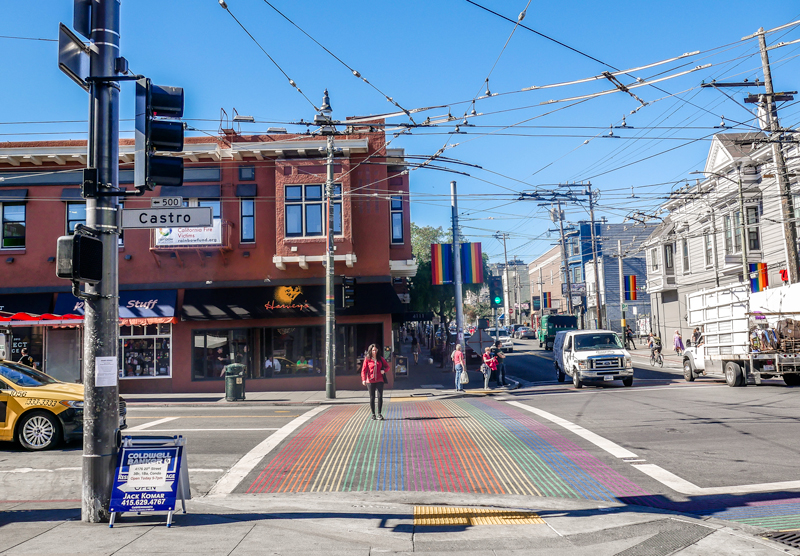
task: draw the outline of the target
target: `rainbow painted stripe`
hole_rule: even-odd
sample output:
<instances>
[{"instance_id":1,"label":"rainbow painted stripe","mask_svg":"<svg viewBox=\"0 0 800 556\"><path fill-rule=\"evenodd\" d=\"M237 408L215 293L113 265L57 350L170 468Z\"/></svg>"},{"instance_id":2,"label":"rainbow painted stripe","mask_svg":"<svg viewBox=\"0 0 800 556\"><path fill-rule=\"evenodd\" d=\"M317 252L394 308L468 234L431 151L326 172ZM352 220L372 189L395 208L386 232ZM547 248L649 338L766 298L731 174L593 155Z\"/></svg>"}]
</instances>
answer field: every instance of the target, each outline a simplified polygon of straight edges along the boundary
<instances>
[{"instance_id":1,"label":"rainbow painted stripe","mask_svg":"<svg viewBox=\"0 0 800 556\"><path fill-rule=\"evenodd\" d=\"M431 244L431 263L432 285L453 284L453 265L452 244Z\"/></svg>"},{"instance_id":2,"label":"rainbow painted stripe","mask_svg":"<svg viewBox=\"0 0 800 556\"><path fill-rule=\"evenodd\" d=\"M260 472L256 472L240 486L248 493L373 491L378 490L514 494L607 500L623 498L630 503L645 503L648 493L585 450L528 415L501 402L487 399L388 403L385 421L371 421L367 406L332 406L286 442Z\"/></svg>"},{"instance_id":3,"label":"rainbow painted stripe","mask_svg":"<svg viewBox=\"0 0 800 556\"><path fill-rule=\"evenodd\" d=\"M625 295L624 296L625 300L630 300L634 301L637 300L636 283L636 275L625 275L624 278Z\"/></svg>"},{"instance_id":4,"label":"rainbow painted stripe","mask_svg":"<svg viewBox=\"0 0 800 556\"><path fill-rule=\"evenodd\" d=\"M769 286L767 263L754 263L749 265L751 290L753 293L762 291Z\"/></svg>"},{"instance_id":5,"label":"rainbow painted stripe","mask_svg":"<svg viewBox=\"0 0 800 556\"><path fill-rule=\"evenodd\" d=\"M472 284L483 283L483 263L481 247L481 243L466 243L461 245L461 251L462 283L467 284Z\"/></svg>"}]
</instances>

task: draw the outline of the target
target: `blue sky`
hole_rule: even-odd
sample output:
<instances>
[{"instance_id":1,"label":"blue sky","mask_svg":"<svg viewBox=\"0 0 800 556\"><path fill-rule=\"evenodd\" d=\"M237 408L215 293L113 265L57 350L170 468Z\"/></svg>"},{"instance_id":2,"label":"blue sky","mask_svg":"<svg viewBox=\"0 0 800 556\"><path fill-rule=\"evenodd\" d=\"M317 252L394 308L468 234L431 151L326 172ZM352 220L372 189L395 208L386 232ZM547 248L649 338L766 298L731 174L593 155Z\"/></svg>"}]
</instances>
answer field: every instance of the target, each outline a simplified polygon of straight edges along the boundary
<instances>
[{"instance_id":1,"label":"blue sky","mask_svg":"<svg viewBox=\"0 0 800 556\"><path fill-rule=\"evenodd\" d=\"M654 210L662 196L703 166L712 135L724 116L732 130L753 130L754 119L740 103L743 97L762 88L726 89L732 100L716 90L698 87L703 80L735 81L763 79L757 40L740 41L760 28L770 29L800 19L800 4L783 0L759 11L751 1L727 0L652 2L616 1L530 2L523 24L581 52L576 52L521 27L508 39L515 25L465 0L378 2L363 0L329 2L270 0L271 4L406 109L447 105L415 116L416 122L451 114L461 120L475 98L483 96L485 78L491 73L489 87L493 94L592 77L610 71L639 67L698 50L697 55L630 74L645 81L673 75L707 63L710 67L632 91L647 105L621 92L580 102L539 105L545 101L595 93L613 88L608 80L480 98L465 133L452 134L458 121L416 130L391 142L411 155L429 156L445 145L458 144L443 155L479 167L437 163L471 176L424 169L411 172L412 218L419 225L448 226L450 179L458 182L463 229L496 261L502 258L502 243L490 237L496 231L510 232L509 253L528 261L550 248L555 239L545 209L532 201L516 201L519 191L550 190L561 182L589 180L601 193L598 214L619 223L631 209ZM256 117L257 123L242 125L243 134L278 125L298 130L288 123L314 118L314 110L216 0L122 0L121 48L133 71L147 75L156 83L185 87L187 120L195 127L215 134L222 109ZM86 138L87 95L57 69L55 42L0 38L4 48L5 87L0 90L0 141ZM395 108L378 92L361 81L262 0L226 0L230 10L317 106L327 86L336 118L387 113ZM59 21L72 24L72 0L3 2L0 36L55 39ZM776 91L800 90L800 43L770 51ZM475 0L478 4L515 20L528 0ZM781 109L781 124L794 128L800 119L800 105L789 103ZM800 26L768 34L768 44L800 39ZM121 96L122 119L131 119L133 111L132 85L126 85ZM567 207L568 220L587 218L581 207ZM614 137L605 137L611 125L621 126L623 114L630 129L614 128ZM635 79L623 74L619 80L629 86ZM132 131L131 121L121 122L122 131ZM390 119L391 123L408 122L406 117Z\"/></svg>"}]
</instances>

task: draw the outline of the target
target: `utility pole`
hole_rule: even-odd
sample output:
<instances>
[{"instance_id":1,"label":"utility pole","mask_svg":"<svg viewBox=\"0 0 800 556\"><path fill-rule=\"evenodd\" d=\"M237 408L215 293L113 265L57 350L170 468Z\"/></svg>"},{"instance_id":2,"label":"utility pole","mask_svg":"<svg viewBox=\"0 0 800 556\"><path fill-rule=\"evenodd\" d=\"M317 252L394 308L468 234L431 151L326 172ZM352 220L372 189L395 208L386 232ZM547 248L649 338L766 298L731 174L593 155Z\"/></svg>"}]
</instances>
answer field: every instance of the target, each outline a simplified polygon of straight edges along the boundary
<instances>
[{"instance_id":1,"label":"utility pole","mask_svg":"<svg viewBox=\"0 0 800 556\"><path fill-rule=\"evenodd\" d=\"M544 315L544 303L543 288L542 269L540 265L539 270L539 282L540 304L540 319L539 323L541 323L541 320ZM538 330L538 325L537 328ZM532 312L533 315L533 311Z\"/></svg>"},{"instance_id":2,"label":"utility pole","mask_svg":"<svg viewBox=\"0 0 800 556\"><path fill-rule=\"evenodd\" d=\"M457 196L457 188L456 181L451 181L452 234L453 238L453 249L455 298L457 339L457 344L464 345L464 335L463 328L464 322L463 312L462 289L461 257L460 248L460 241L458 221Z\"/></svg>"},{"instance_id":3,"label":"utility pole","mask_svg":"<svg viewBox=\"0 0 800 556\"><path fill-rule=\"evenodd\" d=\"M516 261L518 260L516 255L514 255L515 267L514 271L515 283L515 313L517 324L522 324L522 310L521 287L521 282L519 278L519 274L518 267Z\"/></svg>"},{"instance_id":4,"label":"utility pole","mask_svg":"<svg viewBox=\"0 0 800 556\"><path fill-rule=\"evenodd\" d=\"M117 433L119 425L119 396L116 375L119 331L118 304L118 257L117 198L113 196L100 196L86 200L86 226L94 229L101 240L103 257L102 280L94 286L87 285L86 294L83 353L84 385L82 492L81 521L92 523L107 522L117 454ZM96 168L101 191L118 188L119 142L119 84L108 80L92 80L90 87L90 112L87 168ZM98 0L91 5L90 28L94 52L90 57L90 77L110 77L118 75L115 62L119 57L120 0ZM98 373L98 367L105 372L110 361L114 363L114 385L104 385L105 373Z\"/></svg>"},{"instance_id":5,"label":"utility pole","mask_svg":"<svg viewBox=\"0 0 800 556\"><path fill-rule=\"evenodd\" d=\"M776 166L776 175L781 202L787 270L790 284L800 281L798 262L798 254L797 235L793 215L793 206L791 188L787 174L787 169L780 140L780 128L776 113L773 113L775 100L769 60L764 31L762 26L757 33L761 54L762 66L764 74L765 95L767 117L769 124L772 153Z\"/></svg>"},{"instance_id":6,"label":"utility pole","mask_svg":"<svg viewBox=\"0 0 800 556\"><path fill-rule=\"evenodd\" d=\"M503 285L504 293L504 305L506 324L510 324L509 309L509 288L508 265L506 241L509 235L508 233L503 233L497 232L494 237L497 239L502 239L504 248L504 262L505 260Z\"/></svg>"},{"instance_id":7,"label":"utility pole","mask_svg":"<svg viewBox=\"0 0 800 556\"><path fill-rule=\"evenodd\" d=\"M333 231L334 159L335 149L333 136L336 130L331 124L330 114L332 113L327 88L324 93L323 102L319 113L315 118L315 123L321 124L322 133L328 137L325 150L327 159L326 164L327 171L325 192L326 198L326 210L327 234L325 263L326 261L326 274L325 333L326 349L325 365L326 375L326 399L336 399L335 370L334 360L335 350L335 303L334 280L334 236Z\"/></svg>"},{"instance_id":8,"label":"utility pole","mask_svg":"<svg viewBox=\"0 0 800 556\"><path fill-rule=\"evenodd\" d=\"M591 236L594 270L596 291L597 329L603 329L603 318L601 302L599 274L595 226L594 213L593 209L594 205L592 189L591 183L587 183L587 193L589 201L590 214Z\"/></svg>"},{"instance_id":9,"label":"utility pole","mask_svg":"<svg viewBox=\"0 0 800 556\"><path fill-rule=\"evenodd\" d=\"M743 280L749 291L750 282L749 278L750 274L747 255L747 251L746 214L743 195L743 189L741 171L741 165L737 165L738 185L738 195L740 215L740 232L742 245L741 248L741 253L743 276Z\"/></svg>"},{"instance_id":10,"label":"utility pole","mask_svg":"<svg viewBox=\"0 0 800 556\"><path fill-rule=\"evenodd\" d=\"M564 273L567 290L567 300L568 314L573 315L572 302L572 292L566 244L563 223L563 213L561 209L561 203L560 199L557 203L557 213L556 217L558 218L564 268Z\"/></svg>"},{"instance_id":11,"label":"utility pole","mask_svg":"<svg viewBox=\"0 0 800 556\"><path fill-rule=\"evenodd\" d=\"M621 330L624 338L626 324L626 313L624 309L625 286L623 272L623 255L621 245L621 240L618 240L618 266L620 290L620 300L621 322Z\"/></svg>"}]
</instances>

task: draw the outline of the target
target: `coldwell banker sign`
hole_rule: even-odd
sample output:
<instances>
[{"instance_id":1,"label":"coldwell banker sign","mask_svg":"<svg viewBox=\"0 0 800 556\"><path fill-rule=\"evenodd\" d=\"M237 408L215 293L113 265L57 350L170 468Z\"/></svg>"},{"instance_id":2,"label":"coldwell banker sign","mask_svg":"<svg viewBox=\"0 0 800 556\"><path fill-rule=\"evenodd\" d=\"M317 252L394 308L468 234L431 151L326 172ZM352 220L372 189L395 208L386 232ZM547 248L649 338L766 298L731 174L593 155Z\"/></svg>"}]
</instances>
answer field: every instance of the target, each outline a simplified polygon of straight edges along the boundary
<instances>
[{"instance_id":1,"label":"coldwell banker sign","mask_svg":"<svg viewBox=\"0 0 800 556\"><path fill-rule=\"evenodd\" d=\"M178 492L179 475L181 467L182 446L169 447L145 448L124 447L120 449L116 472L109 509L111 512L174 511Z\"/></svg>"}]
</instances>

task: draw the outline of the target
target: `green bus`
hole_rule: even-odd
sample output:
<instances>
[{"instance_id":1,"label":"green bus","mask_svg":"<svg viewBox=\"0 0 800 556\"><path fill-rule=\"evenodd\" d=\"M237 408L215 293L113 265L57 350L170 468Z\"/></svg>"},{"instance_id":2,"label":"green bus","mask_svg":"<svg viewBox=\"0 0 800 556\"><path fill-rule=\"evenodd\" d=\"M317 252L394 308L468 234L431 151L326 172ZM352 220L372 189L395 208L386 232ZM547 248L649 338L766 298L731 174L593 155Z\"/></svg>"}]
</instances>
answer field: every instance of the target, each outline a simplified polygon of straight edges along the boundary
<instances>
[{"instance_id":1,"label":"green bus","mask_svg":"<svg viewBox=\"0 0 800 556\"><path fill-rule=\"evenodd\" d=\"M544 315L541 319L541 321L538 333L539 347L545 347L546 350L552 350L556 333L561 330L573 330L578 329L578 322L577 317L569 315Z\"/></svg>"}]
</instances>

